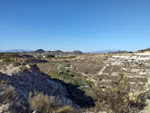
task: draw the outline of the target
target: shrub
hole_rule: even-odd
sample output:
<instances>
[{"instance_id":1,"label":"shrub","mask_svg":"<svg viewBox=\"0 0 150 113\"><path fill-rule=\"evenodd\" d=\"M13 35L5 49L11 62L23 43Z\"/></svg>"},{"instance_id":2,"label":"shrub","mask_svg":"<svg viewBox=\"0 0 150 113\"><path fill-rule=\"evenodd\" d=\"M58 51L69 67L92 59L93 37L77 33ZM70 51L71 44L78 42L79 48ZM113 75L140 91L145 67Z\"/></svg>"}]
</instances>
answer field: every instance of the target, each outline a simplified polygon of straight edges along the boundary
<instances>
[{"instance_id":1,"label":"shrub","mask_svg":"<svg viewBox=\"0 0 150 113\"><path fill-rule=\"evenodd\" d=\"M73 113L74 111L74 109L70 106L69 105L64 107L63 107L58 110L57 113Z\"/></svg>"},{"instance_id":2,"label":"shrub","mask_svg":"<svg viewBox=\"0 0 150 113\"><path fill-rule=\"evenodd\" d=\"M73 113L74 109L70 106L66 105L68 106L64 105L65 102L56 98L53 96L44 95L43 93L40 93L36 95L32 98L31 95L32 95L30 92L29 97L29 103L32 110L35 110L41 113L53 113L51 112L58 113Z\"/></svg>"},{"instance_id":3,"label":"shrub","mask_svg":"<svg viewBox=\"0 0 150 113\"><path fill-rule=\"evenodd\" d=\"M44 71L42 70L39 71L42 73L44 73Z\"/></svg>"},{"instance_id":4,"label":"shrub","mask_svg":"<svg viewBox=\"0 0 150 113\"><path fill-rule=\"evenodd\" d=\"M85 74L88 74L88 71L86 71Z\"/></svg>"},{"instance_id":5,"label":"shrub","mask_svg":"<svg viewBox=\"0 0 150 113\"><path fill-rule=\"evenodd\" d=\"M13 66L16 67L22 65L18 62L13 62Z\"/></svg>"},{"instance_id":6,"label":"shrub","mask_svg":"<svg viewBox=\"0 0 150 113\"><path fill-rule=\"evenodd\" d=\"M101 77L100 79L99 77L99 81L102 81Z\"/></svg>"},{"instance_id":7,"label":"shrub","mask_svg":"<svg viewBox=\"0 0 150 113\"><path fill-rule=\"evenodd\" d=\"M26 71L27 69L27 67L26 66L22 66L18 68L21 70L19 71Z\"/></svg>"},{"instance_id":8,"label":"shrub","mask_svg":"<svg viewBox=\"0 0 150 113\"><path fill-rule=\"evenodd\" d=\"M54 55L47 55L48 58L52 58L56 56Z\"/></svg>"},{"instance_id":9,"label":"shrub","mask_svg":"<svg viewBox=\"0 0 150 113\"><path fill-rule=\"evenodd\" d=\"M62 64L65 66L63 67L70 67L70 65L71 64L67 63Z\"/></svg>"},{"instance_id":10,"label":"shrub","mask_svg":"<svg viewBox=\"0 0 150 113\"><path fill-rule=\"evenodd\" d=\"M65 64L66 63L70 62L68 60L64 60Z\"/></svg>"},{"instance_id":11,"label":"shrub","mask_svg":"<svg viewBox=\"0 0 150 113\"><path fill-rule=\"evenodd\" d=\"M5 104L9 102L13 102L15 99L16 95L15 88L11 86L10 86L6 88L5 88L4 92L3 92L1 96L0 94L0 102L1 104Z\"/></svg>"},{"instance_id":12,"label":"shrub","mask_svg":"<svg viewBox=\"0 0 150 113\"><path fill-rule=\"evenodd\" d=\"M42 113L48 113L48 112L56 110L56 109L58 106L59 105L57 101L55 101L55 97L51 96L51 97L46 96L48 95L43 95L43 93L39 93L39 94L35 96L34 96L32 99L30 94L29 102L32 109Z\"/></svg>"},{"instance_id":13,"label":"shrub","mask_svg":"<svg viewBox=\"0 0 150 113\"><path fill-rule=\"evenodd\" d=\"M6 82L3 80L2 79L0 83L3 84Z\"/></svg>"}]
</instances>

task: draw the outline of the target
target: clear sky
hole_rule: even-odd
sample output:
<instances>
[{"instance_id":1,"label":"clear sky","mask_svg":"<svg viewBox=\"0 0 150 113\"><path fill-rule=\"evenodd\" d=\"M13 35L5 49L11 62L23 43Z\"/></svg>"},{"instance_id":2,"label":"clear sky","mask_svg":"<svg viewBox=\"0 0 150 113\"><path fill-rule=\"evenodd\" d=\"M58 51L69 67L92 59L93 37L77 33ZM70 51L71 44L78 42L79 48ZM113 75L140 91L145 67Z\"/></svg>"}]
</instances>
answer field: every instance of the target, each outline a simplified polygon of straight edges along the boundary
<instances>
[{"instance_id":1,"label":"clear sky","mask_svg":"<svg viewBox=\"0 0 150 113\"><path fill-rule=\"evenodd\" d=\"M66 51L79 50L87 52L87 51L108 50L128 50L135 51L139 49L144 49L150 47L150 0L0 0L0 50L21 49L33 50L41 48L47 50L61 50Z\"/></svg>"}]
</instances>

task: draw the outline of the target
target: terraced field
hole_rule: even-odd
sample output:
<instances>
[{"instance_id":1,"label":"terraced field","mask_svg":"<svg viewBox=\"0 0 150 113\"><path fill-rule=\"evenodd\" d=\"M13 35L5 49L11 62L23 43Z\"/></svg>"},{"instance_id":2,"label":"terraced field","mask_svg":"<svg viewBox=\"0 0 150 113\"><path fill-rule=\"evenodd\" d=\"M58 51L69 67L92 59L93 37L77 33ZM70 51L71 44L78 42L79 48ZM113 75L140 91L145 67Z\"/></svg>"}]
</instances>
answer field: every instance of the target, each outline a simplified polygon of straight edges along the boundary
<instances>
[{"instance_id":1,"label":"terraced field","mask_svg":"<svg viewBox=\"0 0 150 113\"><path fill-rule=\"evenodd\" d=\"M77 62L72 62L71 64L72 68L76 69L79 72L88 77L88 79L89 79L95 82L95 84L100 84L101 86L108 87L112 86L112 82L114 82L118 80L119 78L118 74L122 73L124 76L128 78L128 83L130 87L131 91L139 93L146 90L149 90L150 88L149 81L150 83L150 54L143 54L136 53L128 54L130 53L126 54L112 54L114 55L109 54L103 55L105 54L90 55L86 56L86 55L78 57L78 61L77 58L75 61Z\"/></svg>"}]
</instances>

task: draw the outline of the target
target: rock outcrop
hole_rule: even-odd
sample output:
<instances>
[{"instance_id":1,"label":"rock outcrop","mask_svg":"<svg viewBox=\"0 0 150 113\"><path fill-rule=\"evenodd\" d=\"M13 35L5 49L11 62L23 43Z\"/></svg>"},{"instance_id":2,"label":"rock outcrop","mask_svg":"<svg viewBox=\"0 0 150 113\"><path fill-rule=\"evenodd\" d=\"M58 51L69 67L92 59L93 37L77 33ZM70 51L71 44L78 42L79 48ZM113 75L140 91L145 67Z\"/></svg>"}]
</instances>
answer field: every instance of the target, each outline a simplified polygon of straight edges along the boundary
<instances>
[{"instance_id":1,"label":"rock outcrop","mask_svg":"<svg viewBox=\"0 0 150 113\"><path fill-rule=\"evenodd\" d=\"M41 73L38 67L35 66L37 65L26 65L26 66L19 68L16 69L18 70L13 72L9 75L8 73L0 73L0 81L1 79L0 88L0 94L3 94L3 91L8 87L13 87L17 93L18 97L19 98L24 100L28 100L29 96L29 92L30 94L31 92L33 97L34 95L42 92L44 95L53 96L62 100L65 101L65 104L72 105L77 107L78 105L74 103L71 99L67 98L68 94L69 96L67 88L58 80L54 80L50 78L47 74L43 73ZM5 108L7 104L2 106L1 107Z\"/></svg>"}]
</instances>

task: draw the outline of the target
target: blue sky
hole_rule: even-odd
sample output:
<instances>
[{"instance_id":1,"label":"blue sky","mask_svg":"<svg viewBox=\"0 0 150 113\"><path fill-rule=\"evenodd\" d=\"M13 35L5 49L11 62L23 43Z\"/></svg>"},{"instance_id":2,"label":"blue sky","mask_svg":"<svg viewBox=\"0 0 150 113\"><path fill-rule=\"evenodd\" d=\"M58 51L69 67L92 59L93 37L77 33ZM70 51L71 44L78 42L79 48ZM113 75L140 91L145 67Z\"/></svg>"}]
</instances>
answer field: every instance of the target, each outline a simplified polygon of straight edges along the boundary
<instances>
[{"instance_id":1,"label":"blue sky","mask_svg":"<svg viewBox=\"0 0 150 113\"><path fill-rule=\"evenodd\" d=\"M134 51L150 47L150 0L0 0L0 50L21 49L33 50L41 48L47 50L61 50L66 51L79 50L87 52L89 51L106 50L129 50Z\"/></svg>"}]
</instances>

